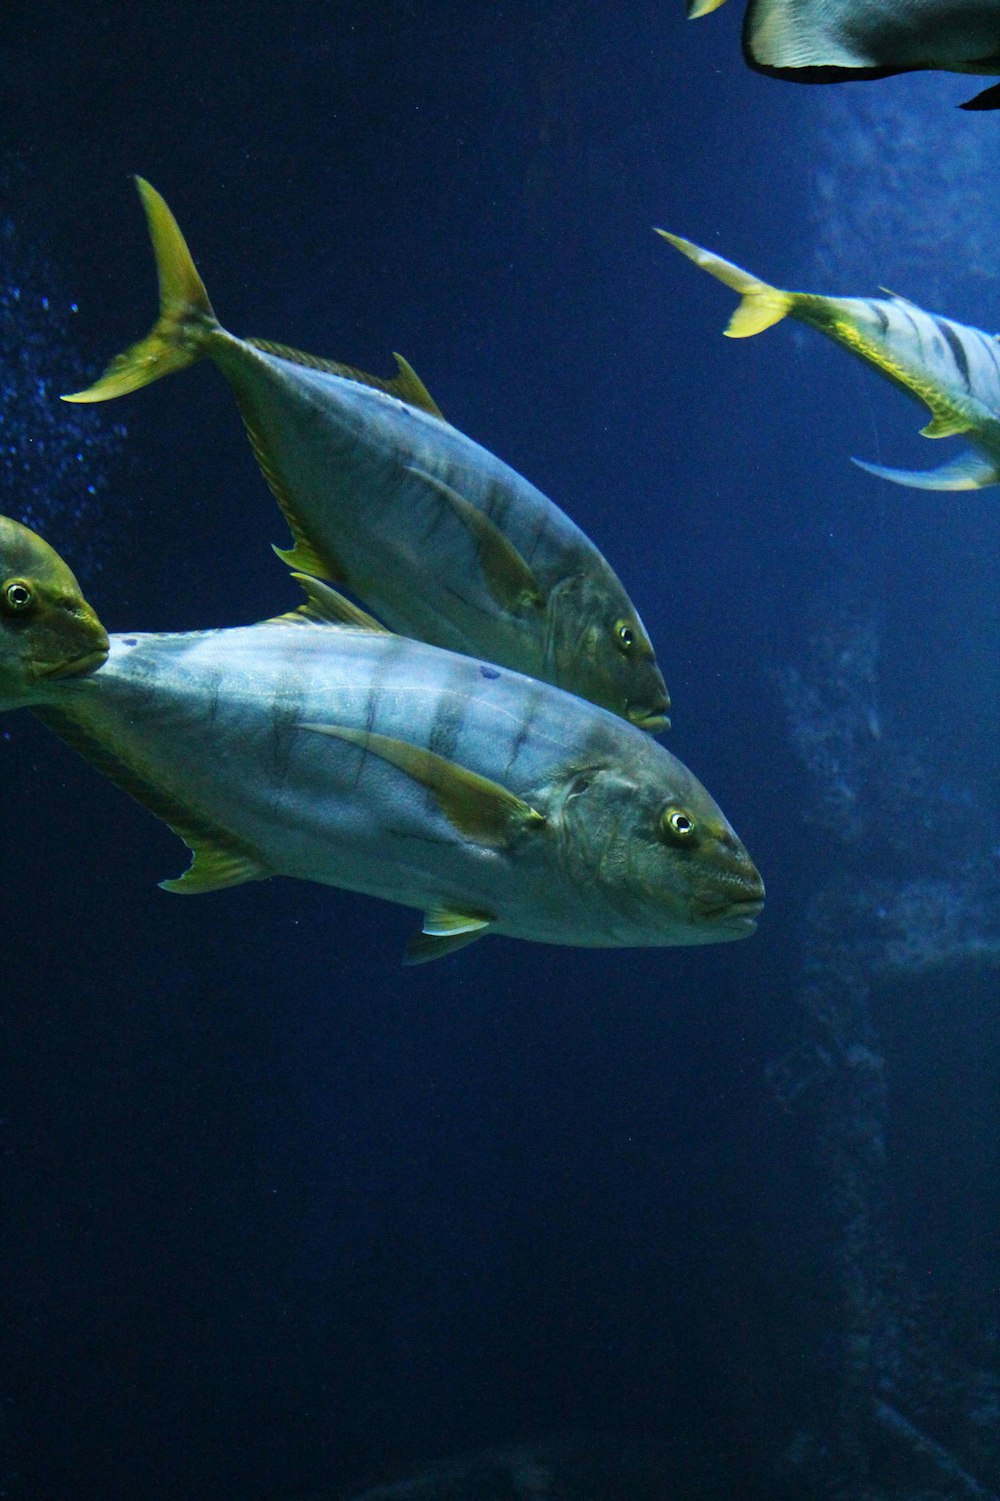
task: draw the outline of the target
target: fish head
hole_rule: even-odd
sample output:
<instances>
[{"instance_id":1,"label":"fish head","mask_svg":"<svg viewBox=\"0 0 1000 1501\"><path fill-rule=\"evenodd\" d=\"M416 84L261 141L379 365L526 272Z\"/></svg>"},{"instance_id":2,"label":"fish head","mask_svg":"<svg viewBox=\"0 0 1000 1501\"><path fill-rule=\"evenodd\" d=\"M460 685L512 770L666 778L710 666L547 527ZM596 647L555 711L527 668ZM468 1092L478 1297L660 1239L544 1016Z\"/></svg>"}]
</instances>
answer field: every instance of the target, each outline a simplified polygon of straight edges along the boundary
<instances>
[{"instance_id":1,"label":"fish head","mask_svg":"<svg viewBox=\"0 0 1000 1501\"><path fill-rule=\"evenodd\" d=\"M74 575L55 550L33 531L11 518L0 517L0 708L13 708L45 700L47 683L91 672L105 664L109 650L109 637L91 606L86 602Z\"/></svg>"},{"instance_id":2,"label":"fish head","mask_svg":"<svg viewBox=\"0 0 1000 1501\"><path fill-rule=\"evenodd\" d=\"M549 647L553 679L557 685L603 707L654 735L669 728L670 698L645 627L619 581L608 571L608 578L583 572L565 581L550 594Z\"/></svg>"},{"instance_id":3,"label":"fish head","mask_svg":"<svg viewBox=\"0 0 1000 1501\"><path fill-rule=\"evenodd\" d=\"M576 887L600 886L603 902L616 913L616 941L624 945L695 945L736 940L753 934L764 900L764 884L748 852L712 797L681 761L650 741L642 747L655 755L620 756L574 771L566 777L559 813L566 865Z\"/></svg>"}]
</instances>

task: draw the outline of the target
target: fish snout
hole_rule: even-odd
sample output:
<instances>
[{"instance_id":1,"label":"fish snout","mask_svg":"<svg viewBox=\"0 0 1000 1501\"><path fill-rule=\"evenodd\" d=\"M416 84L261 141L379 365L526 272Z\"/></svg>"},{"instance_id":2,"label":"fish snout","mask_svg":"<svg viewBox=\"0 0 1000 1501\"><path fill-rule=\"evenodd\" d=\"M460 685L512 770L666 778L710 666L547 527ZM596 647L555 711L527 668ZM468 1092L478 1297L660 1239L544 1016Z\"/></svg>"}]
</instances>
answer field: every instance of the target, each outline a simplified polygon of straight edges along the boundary
<instances>
[{"instance_id":1,"label":"fish snout","mask_svg":"<svg viewBox=\"0 0 1000 1501\"><path fill-rule=\"evenodd\" d=\"M698 920L732 930L732 936L745 936L755 931L757 918L763 909L765 894L764 882L747 851L735 835L728 834L719 839L719 857L709 880L705 881L692 897L692 913Z\"/></svg>"},{"instance_id":2,"label":"fish snout","mask_svg":"<svg viewBox=\"0 0 1000 1501\"><path fill-rule=\"evenodd\" d=\"M57 628L40 643L42 649L32 665L36 679L57 680L77 676L82 676L97 670L106 662L110 649L110 638L92 607L83 600L59 615Z\"/></svg>"},{"instance_id":3,"label":"fish snout","mask_svg":"<svg viewBox=\"0 0 1000 1501\"><path fill-rule=\"evenodd\" d=\"M629 722L642 730L654 735L668 730L670 726L669 710L671 706L669 694L664 686L662 690L643 702L629 700L626 705L626 716Z\"/></svg>"}]
</instances>

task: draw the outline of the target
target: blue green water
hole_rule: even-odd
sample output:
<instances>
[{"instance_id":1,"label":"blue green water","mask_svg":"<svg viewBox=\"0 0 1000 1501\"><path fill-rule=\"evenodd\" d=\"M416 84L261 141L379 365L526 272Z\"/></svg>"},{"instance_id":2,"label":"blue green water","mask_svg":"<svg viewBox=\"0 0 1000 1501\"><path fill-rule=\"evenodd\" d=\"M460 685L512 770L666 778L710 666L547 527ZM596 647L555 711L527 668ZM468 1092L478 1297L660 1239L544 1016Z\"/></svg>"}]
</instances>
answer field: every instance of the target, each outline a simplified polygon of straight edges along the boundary
<instances>
[{"instance_id":1,"label":"blue green water","mask_svg":"<svg viewBox=\"0 0 1000 1501\"><path fill-rule=\"evenodd\" d=\"M882 285L985 330L1000 326L995 116L956 112L970 81L933 74L821 90L753 76L740 61L738 0L695 24L674 4L297 3L233 8L180 1L167 18L127 5L21 7L0 24L4 146L0 211L0 510L31 522L67 557L108 629L182 629L258 620L296 603L269 544L287 541L224 381L206 365L103 409L56 403L152 321L155 281L131 172L155 182L176 210L225 324L388 374L394 348L411 360L450 419L550 493L606 552L644 615L673 697L671 746L717 796L766 878L769 903L751 942L692 951L568 952L492 939L421 971L399 968L412 914L328 889L277 880L181 902L156 888L187 862L172 834L22 714L0 726L2 999L0 1496L20 1501L276 1501L319 1490L336 1497L455 1456L599 1432L642 1447L664 1498L950 1498L1000 1493L1000 1248L997 1244L1000 882L998 494L923 495L880 484L847 460L928 466L918 409L812 332L786 323L745 344L720 338L733 299L651 234L661 223L783 285L862 296ZM549 1494L591 1501L579 1466L558 1458ZM644 1496L623 1462L600 1496ZM462 1501L490 1496L481 1473Z\"/></svg>"}]
</instances>

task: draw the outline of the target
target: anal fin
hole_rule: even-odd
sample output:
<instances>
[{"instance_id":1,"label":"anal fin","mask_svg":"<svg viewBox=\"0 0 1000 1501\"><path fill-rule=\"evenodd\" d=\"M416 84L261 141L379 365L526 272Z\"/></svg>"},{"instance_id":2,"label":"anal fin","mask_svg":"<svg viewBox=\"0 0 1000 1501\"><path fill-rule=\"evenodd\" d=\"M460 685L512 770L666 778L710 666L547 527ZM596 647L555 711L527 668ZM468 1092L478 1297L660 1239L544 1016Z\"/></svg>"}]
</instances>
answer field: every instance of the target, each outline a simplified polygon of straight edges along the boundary
<instances>
[{"instance_id":1,"label":"anal fin","mask_svg":"<svg viewBox=\"0 0 1000 1501\"><path fill-rule=\"evenodd\" d=\"M428 931L427 920L430 914L426 914L424 928L413 934L408 942L404 955L403 964L409 966L429 962L449 955L484 936L490 925L489 920L476 921L474 925L443 932Z\"/></svg>"},{"instance_id":2,"label":"anal fin","mask_svg":"<svg viewBox=\"0 0 1000 1501\"><path fill-rule=\"evenodd\" d=\"M193 858L189 867L181 876L159 882L160 889L177 894L192 895L220 889L267 877L271 873L250 856L238 850L201 840L194 840L188 835L183 835L192 849Z\"/></svg>"},{"instance_id":3,"label":"anal fin","mask_svg":"<svg viewBox=\"0 0 1000 1501\"><path fill-rule=\"evenodd\" d=\"M921 436L930 439L939 439L963 434L971 430L974 425L968 418L957 414L935 413L931 421L920 430Z\"/></svg>"},{"instance_id":4,"label":"anal fin","mask_svg":"<svg viewBox=\"0 0 1000 1501\"><path fill-rule=\"evenodd\" d=\"M274 552L290 568L309 575L345 584L349 582L345 572L335 557L327 550L321 554L305 531L299 519L293 498L284 477L274 461L260 430L250 403L237 393L237 399L254 456L263 475L291 531L294 545L290 548L273 547Z\"/></svg>"},{"instance_id":5,"label":"anal fin","mask_svg":"<svg viewBox=\"0 0 1000 1501\"><path fill-rule=\"evenodd\" d=\"M198 894L268 877L273 874L249 845L185 804L176 796L160 787L145 768L126 759L124 754L102 740L66 710L40 705L35 712L55 733L101 772L156 815L182 839L192 853L191 865L182 875L159 883L163 889L182 894Z\"/></svg>"}]
</instances>

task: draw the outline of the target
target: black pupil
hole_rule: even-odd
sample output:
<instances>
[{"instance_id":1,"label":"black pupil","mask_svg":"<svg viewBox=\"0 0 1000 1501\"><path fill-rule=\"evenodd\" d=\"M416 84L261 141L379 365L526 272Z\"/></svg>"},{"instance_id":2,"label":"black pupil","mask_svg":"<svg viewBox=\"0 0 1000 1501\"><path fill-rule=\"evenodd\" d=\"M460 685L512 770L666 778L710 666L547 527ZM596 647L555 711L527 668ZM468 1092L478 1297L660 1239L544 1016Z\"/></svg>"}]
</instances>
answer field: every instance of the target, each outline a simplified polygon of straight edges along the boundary
<instances>
[{"instance_id":1,"label":"black pupil","mask_svg":"<svg viewBox=\"0 0 1000 1501\"><path fill-rule=\"evenodd\" d=\"M626 627L621 627L619 633L619 637L623 645L630 647L633 643L634 639L632 631Z\"/></svg>"},{"instance_id":2,"label":"black pupil","mask_svg":"<svg viewBox=\"0 0 1000 1501\"><path fill-rule=\"evenodd\" d=\"M690 820L683 815L675 815L674 822L674 826L677 832L681 833L685 833L689 831L691 827Z\"/></svg>"},{"instance_id":3,"label":"black pupil","mask_svg":"<svg viewBox=\"0 0 1000 1501\"><path fill-rule=\"evenodd\" d=\"M29 602L30 596L28 589L24 586L19 584L15 584L10 586L7 591L7 598L10 605L16 608L22 607Z\"/></svg>"}]
</instances>

